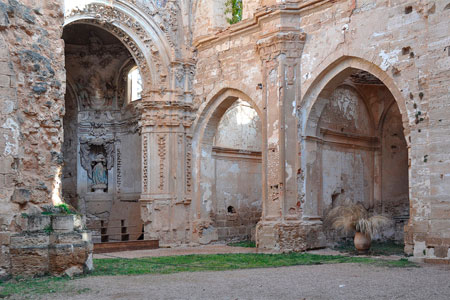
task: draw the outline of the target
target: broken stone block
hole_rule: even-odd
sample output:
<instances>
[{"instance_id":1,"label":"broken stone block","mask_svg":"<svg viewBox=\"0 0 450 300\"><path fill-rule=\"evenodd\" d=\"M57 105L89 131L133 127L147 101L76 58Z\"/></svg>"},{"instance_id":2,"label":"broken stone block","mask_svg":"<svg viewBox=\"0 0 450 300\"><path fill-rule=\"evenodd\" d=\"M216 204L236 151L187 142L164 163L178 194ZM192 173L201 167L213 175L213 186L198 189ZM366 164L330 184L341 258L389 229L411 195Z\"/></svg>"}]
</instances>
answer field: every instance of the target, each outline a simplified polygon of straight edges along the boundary
<instances>
[{"instance_id":1,"label":"broken stone block","mask_svg":"<svg viewBox=\"0 0 450 300\"><path fill-rule=\"evenodd\" d=\"M51 227L51 220L50 216L36 215L33 215L26 217L27 223L27 230L32 232L35 231L42 231L49 230Z\"/></svg>"},{"instance_id":2,"label":"broken stone block","mask_svg":"<svg viewBox=\"0 0 450 300\"><path fill-rule=\"evenodd\" d=\"M11 264L11 274L14 276L28 276L43 275L49 272L48 260L49 258L48 252L49 236L44 233L36 233L32 234L26 233L11 236L10 252Z\"/></svg>"},{"instance_id":3,"label":"broken stone block","mask_svg":"<svg viewBox=\"0 0 450 300\"><path fill-rule=\"evenodd\" d=\"M51 217L52 223L52 227L53 231L59 233L70 232L74 230L74 215L56 215Z\"/></svg>"}]
</instances>

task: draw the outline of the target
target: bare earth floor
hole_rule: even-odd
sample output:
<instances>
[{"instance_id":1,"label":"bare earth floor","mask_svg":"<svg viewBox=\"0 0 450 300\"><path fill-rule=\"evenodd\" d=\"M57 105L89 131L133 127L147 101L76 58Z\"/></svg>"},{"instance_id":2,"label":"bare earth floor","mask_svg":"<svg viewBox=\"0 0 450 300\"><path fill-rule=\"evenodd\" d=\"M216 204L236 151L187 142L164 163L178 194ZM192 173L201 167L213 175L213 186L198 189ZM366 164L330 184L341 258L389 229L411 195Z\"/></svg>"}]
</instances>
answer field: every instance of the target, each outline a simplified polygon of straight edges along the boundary
<instances>
[{"instance_id":1,"label":"bare earth floor","mask_svg":"<svg viewBox=\"0 0 450 300\"><path fill-rule=\"evenodd\" d=\"M180 273L165 275L118 276L110 277L92 277L71 281L71 285L78 289L90 288L88 292L78 295L71 296L54 294L46 299L164 299L282 299L423 299L449 299L450 291L450 268L441 266L423 266L419 268L392 268L353 264L329 265L300 266L265 269L252 269L232 271Z\"/></svg>"}]
</instances>

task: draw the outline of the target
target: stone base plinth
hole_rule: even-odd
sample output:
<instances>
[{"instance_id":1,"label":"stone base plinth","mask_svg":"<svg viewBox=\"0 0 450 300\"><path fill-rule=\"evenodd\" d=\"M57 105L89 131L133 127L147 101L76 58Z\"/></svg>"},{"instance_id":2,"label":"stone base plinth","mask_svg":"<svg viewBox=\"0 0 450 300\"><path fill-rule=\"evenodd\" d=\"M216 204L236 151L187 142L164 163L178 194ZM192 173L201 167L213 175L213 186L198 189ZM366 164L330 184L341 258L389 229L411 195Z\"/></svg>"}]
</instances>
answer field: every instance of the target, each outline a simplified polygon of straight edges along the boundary
<instances>
[{"instance_id":1,"label":"stone base plinth","mask_svg":"<svg viewBox=\"0 0 450 300\"><path fill-rule=\"evenodd\" d=\"M313 249L322 248L326 246L326 238L322 230L322 222L294 221L284 222L276 221L272 222L262 221L257 224L256 231L256 243L258 248L269 249L286 252L293 251L303 251Z\"/></svg>"},{"instance_id":2,"label":"stone base plinth","mask_svg":"<svg viewBox=\"0 0 450 300\"><path fill-rule=\"evenodd\" d=\"M71 276L93 270L92 261L93 245L91 241L91 237L88 231L75 230L74 225L77 216L73 215L66 215L64 216L35 216L28 223L28 230L10 237L9 253L10 259L10 272L12 276L39 276L48 274L55 275L67 275ZM62 230L59 231L53 230L54 227Z\"/></svg>"}]
</instances>

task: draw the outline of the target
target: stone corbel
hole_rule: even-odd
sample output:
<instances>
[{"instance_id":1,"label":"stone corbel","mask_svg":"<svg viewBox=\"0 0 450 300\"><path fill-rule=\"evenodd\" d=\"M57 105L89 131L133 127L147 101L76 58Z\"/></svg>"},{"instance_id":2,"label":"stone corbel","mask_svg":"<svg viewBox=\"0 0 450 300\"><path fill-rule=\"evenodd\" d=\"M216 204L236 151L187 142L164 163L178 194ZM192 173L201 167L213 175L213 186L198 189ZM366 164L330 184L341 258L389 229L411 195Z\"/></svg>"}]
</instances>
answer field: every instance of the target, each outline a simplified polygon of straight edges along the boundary
<instances>
[{"instance_id":1,"label":"stone corbel","mask_svg":"<svg viewBox=\"0 0 450 300\"><path fill-rule=\"evenodd\" d=\"M301 56L306 39L306 34L302 32L278 32L270 36L260 39L257 43L257 50L260 56L263 61L269 61L274 59L280 55L280 54L284 54L287 58L300 58Z\"/></svg>"}]
</instances>

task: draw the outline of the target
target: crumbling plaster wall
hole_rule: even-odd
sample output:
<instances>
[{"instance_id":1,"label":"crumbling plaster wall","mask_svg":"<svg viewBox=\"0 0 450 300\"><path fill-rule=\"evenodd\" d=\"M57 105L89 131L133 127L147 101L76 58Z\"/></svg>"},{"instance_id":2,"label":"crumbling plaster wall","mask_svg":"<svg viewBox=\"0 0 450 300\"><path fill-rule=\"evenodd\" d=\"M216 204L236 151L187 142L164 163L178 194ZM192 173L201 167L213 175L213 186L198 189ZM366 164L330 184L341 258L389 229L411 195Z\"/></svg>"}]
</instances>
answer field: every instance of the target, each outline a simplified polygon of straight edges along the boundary
<instances>
[{"instance_id":1,"label":"crumbling plaster wall","mask_svg":"<svg viewBox=\"0 0 450 300\"><path fill-rule=\"evenodd\" d=\"M310 107L308 94L315 89L315 85L327 72L337 68L349 66L360 66L380 78L392 92L398 104L402 118L404 130L409 149L409 191L411 216L405 240L407 252L412 253L417 257L425 257L429 259L448 258L449 241L450 233L447 174L445 163L448 159L446 136L449 124L445 117L445 112L449 104L448 91L450 76L448 47L450 43L448 32L450 11L448 7L448 1L365 1L361 2L340 1L324 5L313 13L305 13L302 19L301 26L308 35L302 59L302 95L306 95L301 109L307 112Z\"/></svg>"},{"instance_id":2,"label":"crumbling plaster wall","mask_svg":"<svg viewBox=\"0 0 450 300\"><path fill-rule=\"evenodd\" d=\"M215 178L213 189L215 194L213 200L212 216L218 235L218 240L231 239L250 239L257 223L260 219L262 210L261 146L262 140L261 121L256 111L247 103L237 99L233 105L227 110L220 120L215 133L211 160L214 160Z\"/></svg>"},{"instance_id":3,"label":"crumbling plaster wall","mask_svg":"<svg viewBox=\"0 0 450 300\"><path fill-rule=\"evenodd\" d=\"M11 233L21 231L21 213L37 211L39 205L51 203L52 199L59 200L60 194L60 178L62 159L61 150L62 138L62 117L64 113L65 76L63 43L61 39L63 14L61 1L0 1L0 90L1 113L0 118L0 238L1 243L0 276L7 272L9 264L8 247Z\"/></svg>"},{"instance_id":4,"label":"crumbling plaster wall","mask_svg":"<svg viewBox=\"0 0 450 300\"><path fill-rule=\"evenodd\" d=\"M313 1L309 2L295 1L268 8L266 13L260 12L255 18L233 26L209 39L193 40L198 49L197 73L195 80L195 89L200 114L222 89L240 87L260 106L262 98L254 87L263 80L260 59L254 50L255 44L260 38L277 30L281 22L285 25L295 19L294 14L296 7L300 20L298 28L294 26L289 28L302 30L307 35L301 59L301 69L300 98L297 102L299 123L299 142L301 142L310 110L322 88L338 73L350 67L364 70L379 78L391 92L399 108L408 150L409 168L409 192L411 217L406 236L407 252L414 252L417 257L442 258L448 257L449 236L448 193L447 172L444 165L448 159L446 139L448 124L445 112L449 104L449 40L448 35L450 7L448 1ZM276 12L285 5L290 7L288 17L270 19L270 11ZM304 196L304 172L298 169L299 200ZM276 5L279 1L264 1L260 5ZM304 162L300 159L297 166L302 167ZM303 148L304 152L314 150L309 148ZM284 235L280 230L278 239ZM296 234L285 232L287 236ZM277 242L271 245L277 248ZM263 127L267 125L263 119Z\"/></svg>"},{"instance_id":5,"label":"crumbling plaster wall","mask_svg":"<svg viewBox=\"0 0 450 300\"><path fill-rule=\"evenodd\" d=\"M199 46L197 57L196 74L194 81L195 101L199 117L194 125L194 129L192 161L194 162L192 171L194 184L192 213L193 223L192 227L193 239L202 242L208 241L212 238L202 239L202 233L212 234L210 230L205 230L212 224L211 216L215 194L215 170L213 161L212 141L210 135L214 135L216 131L207 130L202 132L209 122L218 122L216 114L220 116L238 99L240 94L247 98L240 98L250 103L255 110L262 112L262 91L257 84L262 82L262 73L260 60L256 52L255 45L259 35L255 31L245 36L231 36L224 41L209 43ZM228 94L234 97L228 98ZM213 235L212 239L217 238Z\"/></svg>"}]
</instances>

